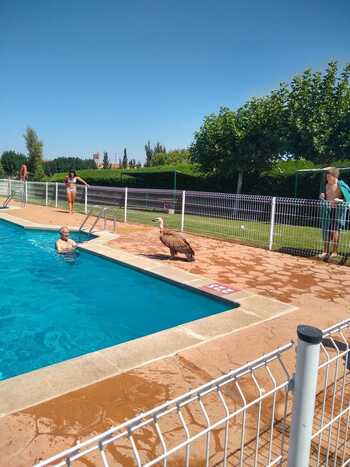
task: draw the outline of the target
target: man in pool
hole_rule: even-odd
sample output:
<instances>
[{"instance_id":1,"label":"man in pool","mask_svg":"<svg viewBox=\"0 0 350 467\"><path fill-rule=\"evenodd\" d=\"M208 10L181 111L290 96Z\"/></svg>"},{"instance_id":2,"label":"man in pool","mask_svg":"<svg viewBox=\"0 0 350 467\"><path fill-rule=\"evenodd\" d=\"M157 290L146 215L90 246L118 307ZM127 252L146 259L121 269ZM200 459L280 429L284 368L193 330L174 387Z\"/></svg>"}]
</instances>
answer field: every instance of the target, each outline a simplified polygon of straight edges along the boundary
<instances>
[{"instance_id":1,"label":"man in pool","mask_svg":"<svg viewBox=\"0 0 350 467\"><path fill-rule=\"evenodd\" d=\"M60 229L60 237L61 238L56 241L56 249L58 253L67 253L71 252L75 250L77 246L77 243L73 240L69 238L70 231L69 231L68 227L64 226Z\"/></svg>"}]
</instances>

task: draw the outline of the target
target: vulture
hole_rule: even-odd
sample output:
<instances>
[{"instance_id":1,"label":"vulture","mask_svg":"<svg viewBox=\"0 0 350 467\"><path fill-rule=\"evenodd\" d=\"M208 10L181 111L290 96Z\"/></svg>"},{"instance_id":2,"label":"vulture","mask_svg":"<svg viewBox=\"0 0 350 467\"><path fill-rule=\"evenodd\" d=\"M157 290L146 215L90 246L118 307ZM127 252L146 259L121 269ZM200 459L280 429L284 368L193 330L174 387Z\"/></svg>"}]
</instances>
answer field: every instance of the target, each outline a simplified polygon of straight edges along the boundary
<instances>
[{"instance_id":1,"label":"vulture","mask_svg":"<svg viewBox=\"0 0 350 467\"><path fill-rule=\"evenodd\" d=\"M169 248L172 260L178 253L184 253L188 261L193 261L195 253L186 239L182 237L179 233L164 228L164 220L160 217L153 219L153 222L159 222L160 226L160 240L165 246Z\"/></svg>"}]
</instances>

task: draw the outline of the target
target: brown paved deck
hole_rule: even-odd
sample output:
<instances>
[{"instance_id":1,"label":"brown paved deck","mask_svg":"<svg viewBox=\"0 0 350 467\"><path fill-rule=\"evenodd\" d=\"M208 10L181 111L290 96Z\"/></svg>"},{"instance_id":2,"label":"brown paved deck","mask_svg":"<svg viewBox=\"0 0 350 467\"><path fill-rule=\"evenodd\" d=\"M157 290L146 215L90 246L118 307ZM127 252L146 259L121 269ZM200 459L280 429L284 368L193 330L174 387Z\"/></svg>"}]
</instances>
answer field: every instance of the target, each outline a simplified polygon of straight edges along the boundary
<instances>
[{"instance_id":1,"label":"brown paved deck","mask_svg":"<svg viewBox=\"0 0 350 467\"><path fill-rule=\"evenodd\" d=\"M175 356L151 363L118 376L0 419L0 466L26 466L63 448L69 446L77 440L99 432L134 415L138 412L154 406L279 346L295 336L296 325L302 322L325 327L349 316L350 290L350 269L309 259L299 258L249 247L186 235L196 252L196 262L190 263L177 260L170 263L193 273L206 275L216 281L239 288L251 288L262 294L295 304L300 309L285 316L257 326L246 329L238 334L219 338L190 350L180 352ZM167 263L167 250L159 243L157 230L148 227L119 225L120 238L112 243L112 247L119 248ZM71 216L55 209L30 206L25 209L13 210L10 215L23 217L36 222L77 226L83 217L77 214Z\"/></svg>"}]
</instances>

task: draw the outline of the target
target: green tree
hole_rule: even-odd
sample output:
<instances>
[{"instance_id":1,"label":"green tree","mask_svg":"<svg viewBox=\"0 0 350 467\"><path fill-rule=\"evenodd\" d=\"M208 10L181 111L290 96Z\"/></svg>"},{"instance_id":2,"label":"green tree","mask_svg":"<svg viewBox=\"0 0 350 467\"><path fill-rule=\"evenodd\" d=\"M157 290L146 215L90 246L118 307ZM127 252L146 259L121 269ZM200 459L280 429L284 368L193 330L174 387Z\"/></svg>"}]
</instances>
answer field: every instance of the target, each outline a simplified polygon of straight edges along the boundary
<instances>
[{"instance_id":1,"label":"green tree","mask_svg":"<svg viewBox=\"0 0 350 467\"><path fill-rule=\"evenodd\" d=\"M21 165L27 162L27 159L25 155L14 151L4 151L2 154L1 159L1 163L4 173L8 176L17 176L19 172Z\"/></svg>"},{"instance_id":2,"label":"green tree","mask_svg":"<svg viewBox=\"0 0 350 467\"><path fill-rule=\"evenodd\" d=\"M163 145L158 142L152 148L149 140L145 146L146 160L145 165L146 167L151 166L152 166L152 161L153 157L157 154L159 154L166 153L166 149ZM153 164L154 165L160 165L158 164Z\"/></svg>"},{"instance_id":3,"label":"green tree","mask_svg":"<svg viewBox=\"0 0 350 467\"><path fill-rule=\"evenodd\" d=\"M31 128L27 128L26 133L24 136L28 153L28 169L32 178L35 180L41 180L45 176L43 168L43 143L39 140L37 135L35 131Z\"/></svg>"},{"instance_id":4,"label":"green tree","mask_svg":"<svg viewBox=\"0 0 350 467\"><path fill-rule=\"evenodd\" d=\"M112 167L111 166L108 156L108 153L106 152L104 152L103 161L103 167L104 169L108 169Z\"/></svg>"},{"instance_id":5,"label":"green tree","mask_svg":"<svg viewBox=\"0 0 350 467\"><path fill-rule=\"evenodd\" d=\"M153 155L156 154L162 153L166 153L166 149L165 146L164 146L158 142L157 142L153 149Z\"/></svg>"},{"instance_id":6,"label":"green tree","mask_svg":"<svg viewBox=\"0 0 350 467\"><path fill-rule=\"evenodd\" d=\"M212 114L204 118L203 124L195 134L193 143L191 147L191 151L192 159L202 165L204 169L211 173L220 175L231 174L234 169L232 163L233 159L233 155L237 153L237 147L239 135L238 130L236 113L223 106L217 115Z\"/></svg>"},{"instance_id":7,"label":"green tree","mask_svg":"<svg viewBox=\"0 0 350 467\"><path fill-rule=\"evenodd\" d=\"M235 168L238 172L237 189L237 193L241 192L244 173L259 173L270 168L274 162L278 160L286 153L287 143L285 135L286 131L285 126L286 116L285 101L287 94L284 87L277 91L272 92L269 96L261 98L253 98L246 104L237 111L238 138Z\"/></svg>"},{"instance_id":8,"label":"green tree","mask_svg":"<svg viewBox=\"0 0 350 467\"><path fill-rule=\"evenodd\" d=\"M0 178L3 178L5 176L5 172L2 165L1 160L0 161Z\"/></svg>"},{"instance_id":9,"label":"green tree","mask_svg":"<svg viewBox=\"0 0 350 467\"><path fill-rule=\"evenodd\" d=\"M153 155L153 151L151 147L150 141L149 141L145 144L144 148L145 146L146 159L145 166L147 166L147 167L151 165L151 160Z\"/></svg>"},{"instance_id":10,"label":"green tree","mask_svg":"<svg viewBox=\"0 0 350 467\"><path fill-rule=\"evenodd\" d=\"M191 163L191 152L187 149L177 149L166 152L155 153L151 160L151 166L171 165L184 164Z\"/></svg>"},{"instance_id":11,"label":"green tree","mask_svg":"<svg viewBox=\"0 0 350 467\"><path fill-rule=\"evenodd\" d=\"M244 173L258 172L269 168L273 162L279 158L284 151L285 143L279 123L283 121L284 103L285 92L280 91L263 98L253 98L236 112L232 111L226 107L222 107L217 115L213 114L205 118L202 126L196 134L191 149L192 161L200 163L203 168L210 173L223 178L232 178L238 173L236 193L241 193Z\"/></svg>"},{"instance_id":12,"label":"green tree","mask_svg":"<svg viewBox=\"0 0 350 467\"><path fill-rule=\"evenodd\" d=\"M127 151L125 147L124 149L123 156L122 165L125 170L128 166L128 162Z\"/></svg>"},{"instance_id":13,"label":"green tree","mask_svg":"<svg viewBox=\"0 0 350 467\"><path fill-rule=\"evenodd\" d=\"M350 153L350 133L349 118L350 110L350 64L346 65L340 74L338 70L337 62L331 61L324 74L307 69L301 76L294 77L290 85L287 105L288 113L288 136L289 150L296 158L303 157L316 163L327 164L336 159L346 158Z\"/></svg>"}]
</instances>

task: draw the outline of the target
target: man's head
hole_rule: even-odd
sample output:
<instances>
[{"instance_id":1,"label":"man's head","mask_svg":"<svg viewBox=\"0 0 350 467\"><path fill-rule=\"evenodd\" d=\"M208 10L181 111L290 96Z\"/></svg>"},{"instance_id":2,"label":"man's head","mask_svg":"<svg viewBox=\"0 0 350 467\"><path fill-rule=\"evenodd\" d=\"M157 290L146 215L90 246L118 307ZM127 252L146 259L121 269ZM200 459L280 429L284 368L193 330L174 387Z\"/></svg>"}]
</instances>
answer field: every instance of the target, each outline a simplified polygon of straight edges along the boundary
<instances>
[{"instance_id":1,"label":"man's head","mask_svg":"<svg viewBox=\"0 0 350 467\"><path fill-rule=\"evenodd\" d=\"M339 175L339 169L335 167L328 167L326 173L326 174L327 183L337 183L337 182Z\"/></svg>"},{"instance_id":2,"label":"man's head","mask_svg":"<svg viewBox=\"0 0 350 467\"><path fill-rule=\"evenodd\" d=\"M62 228L61 226L60 233L61 239L66 240L68 240L70 232L68 227L67 226L63 226Z\"/></svg>"}]
</instances>

